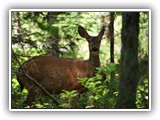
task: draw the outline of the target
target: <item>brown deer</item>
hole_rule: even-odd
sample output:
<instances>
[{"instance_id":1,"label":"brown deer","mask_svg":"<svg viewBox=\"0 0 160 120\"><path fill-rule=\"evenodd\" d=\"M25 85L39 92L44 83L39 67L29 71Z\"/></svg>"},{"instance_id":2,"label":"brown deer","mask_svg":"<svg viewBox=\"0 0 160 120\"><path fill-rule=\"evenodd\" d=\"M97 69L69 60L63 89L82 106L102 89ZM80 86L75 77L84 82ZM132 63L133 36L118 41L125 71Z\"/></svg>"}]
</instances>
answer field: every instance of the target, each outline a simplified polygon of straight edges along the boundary
<instances>
[{"instance_id":1,"label":"brown deer","mask_svg":"<svg viewBox=\"0 0 160 120\"><path fill-rule=\"evenodd\" d=\"M22 90L23 90L24 86L28 91L27 105L32 105L33 102L35 102L35 98L44 94L44 93L33 81L29 79L26 75L27 74L31 77L33 78L45 88L48 92L53 93L59 93L63 90L67 90L69 91L74 90L78 90L79 93L82 93L86 91L86 88L83 87L77 78L87 77L89 78L94 76L96 69L96 67L100 67L99 49L100 47L101 40L105 30L103 26L103 28L97 36L90 36L84 28L80 26L78 26L78 32L80 36L86 38L89 44L89 58L88 60L84 60L68 58L63 58L52 56L36 56L25 62L21 65L17 74L17 78ZM26 74L21 74L25 72Z\"/></svg>"}]
</instances>

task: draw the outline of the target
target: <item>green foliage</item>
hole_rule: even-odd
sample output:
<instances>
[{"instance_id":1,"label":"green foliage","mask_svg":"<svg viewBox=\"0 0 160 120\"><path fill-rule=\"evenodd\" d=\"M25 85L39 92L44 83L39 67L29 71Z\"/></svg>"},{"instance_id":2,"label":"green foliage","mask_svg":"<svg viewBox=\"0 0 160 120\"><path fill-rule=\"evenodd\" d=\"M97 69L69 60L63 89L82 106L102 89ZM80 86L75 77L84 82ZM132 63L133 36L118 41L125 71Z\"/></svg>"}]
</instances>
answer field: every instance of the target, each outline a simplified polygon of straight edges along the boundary
<instances>
[{"instance_id":1,"label":"green foliage","mask_svg":"<svg viewBox=\"0 0 160 120\"><path fill-rule=\"evenodd\" d=\"M88 50L87 41L79 36L77 30L78 25L84 26L86 28L90 35L96 35L101 28L102 24L101 15L99 12L63 12L53 15L54 20L51 22L47 22L48 12L19 12L19 16L15 14L12 15L12 48L16 55L12 54L12 92L11 90L12 98L11 103L13 108L55 108L59 107L64 108L114 108L116 103L116 99L118 94L119 80L119 75L121 39L121 20L122 20L120 12L116 12L115 17L115 22L114 26L115 30L115 64L109 62L110 55L109 51L110 45L109 40L103 40L101 45L100 54L101 63L102 67L97 68L97 73L94 77L90 78L79 78L81 82L88 90L85 94L79 95L76 90L70 91L61 91L63 92L55 97L61 102L60 106L55 106L52 100L48 97L43 97L32 106L26 106L25 102L28 94L27 90L25 88L21 93L16 77L15 73L19 67L18 59L21 64L26 61L33 56L36 56L46 54L46 52L44 49L44 44L47 40L46 38L51 36L53 37L57 37L59 41L58 45L59 49L58 53L60 57L79 58L84 59L88 59ZM140 78L137 89L137 98L136 102L137 108L148 108L149 104L149 85L148 78L149 80L148 65L148 17L148 13L142 12L140 13L140 17L139 52L139 58ZM51 44L53 49L57 45ZM113 73L113 77L112 79L110 73ZM105 74L106 78L104 80L103 78Z\"/></svg>"},{"instance_id":2,"label":"green foliage","mask_svg":"<svg viewBox=\"0 0 160 120\"><path fill-rule=\"evenodd\" d=\"M137 92L137 100L136 102L137 108L149 108L149 96L150 98L149 93L149 58L148 54L149 50L148 46L149 42L149 30L148 32L149 26L148 28L149 22L148 24L149 20L149 14L146 12L141 12L140 15L140 26L139 43L139 66L140 78L138 83Z\"/></svg>"},{"instance_id":3,"label":"green foliage","mask_svg":"<svg viewBox=\"0 0 160 120\"><path fill-rule=\"evenodd\" d=\"M24 90L23 91L21 94L19 87L19 85L16 79L14 79L16 78L12 79L12 86L11 90L12 88L11 92L12 90L11 95L12 99L11 104L12 108L23 108L24 107L23 103L24 103L26 99L27 92L28 91Z\"/></svg>"},{"instance_id":4,"label":"green foliage","mask_svg":"<svg viewBox=\"0 0 160 120\"><path fill-rule=\"evenodd\" d=\"M118 91L117 92L117 87L118 81L116 76L115 76L113 81L110 81L110 75L113 71L114 72L116 73L117 69L115 64L112 63L105 66L98 68L97 67L98 72L97 73L94 77L90 78L80 78L81 83L88 89L88 91L85 96L81 96L80 101L82 101L86 100L85 108L114 108L116 102L116 98ZM110 88L112 84L112 88L114 88L115 89L110 89ZM104 74L106 78L106 79L103 78Z\"/></svg>"},{"instance_id":5,"label":"green foliage","mask_svg":"<svg viewBox=\"0 0 160 120\"><path fill-rule=\"evenodd\" d=\"M65 98L69 98L70 99L78 95L77 91L75 90L69 91L71 92L64 90L62 91L64 92L59 95L62 97L59 97L64 99Z\"/></svg>"},{"instance_id":6,"label":"green foliage","mask_svg":"<svg viewBox=\"0 0 160 120\"><path fill-rule=\"evenodd\" d=\"M77 101L77 98L79 94L78 94L77 90L68 91L64 90L63 91L60 95L61 100L61 104L58 106L64 108L68 108L72 107L72 108L76 107L75 101Z\"/></svg>"},{"instance_id":7,"label":"green foliage","mask_svg":"<svg viewBox=\"0 0 160 120\"><path fill-rule=\"evenodd\" d=\"M138 108L149 108L149 96L148 91L149 93L148 89L149 85L148 87L148 79L144 79L146 80L142 80L140 85L138 86L137 91L137 99L136 104Z\"/></svg>"}]
</instances>

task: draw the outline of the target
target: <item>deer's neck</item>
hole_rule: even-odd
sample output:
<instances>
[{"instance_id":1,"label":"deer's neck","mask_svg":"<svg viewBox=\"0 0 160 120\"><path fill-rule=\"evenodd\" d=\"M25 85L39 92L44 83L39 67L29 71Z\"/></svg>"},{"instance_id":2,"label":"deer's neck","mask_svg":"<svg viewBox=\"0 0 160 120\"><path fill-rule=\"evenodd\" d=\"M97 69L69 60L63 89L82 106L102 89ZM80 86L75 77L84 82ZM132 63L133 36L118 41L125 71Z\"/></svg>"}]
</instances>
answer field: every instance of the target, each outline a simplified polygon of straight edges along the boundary
<instances>
[{"instance_id":1,"label":"deer's neck","mask_svg":"<svg viewBox=\"0 0 160 120\"><path fill-rule=\"evenodd\" d=\"M89 60L92 65L94 68L99 67L100 67L100 61L99 54L97 53L90 53Z\"/></svg>"}]
</instances>

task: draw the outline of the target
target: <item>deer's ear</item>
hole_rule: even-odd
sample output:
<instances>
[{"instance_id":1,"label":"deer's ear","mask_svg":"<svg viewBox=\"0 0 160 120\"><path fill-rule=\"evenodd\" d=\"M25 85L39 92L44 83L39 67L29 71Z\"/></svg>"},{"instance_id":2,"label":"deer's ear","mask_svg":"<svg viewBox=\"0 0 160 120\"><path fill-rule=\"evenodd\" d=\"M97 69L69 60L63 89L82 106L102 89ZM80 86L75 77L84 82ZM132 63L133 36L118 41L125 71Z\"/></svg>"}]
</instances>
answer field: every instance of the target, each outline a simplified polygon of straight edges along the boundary
<instances>
[{"instance_id":1,"label":"deer's ear","mask_svg":"<svg viewBox=\"0 0 160 120\"><path fill-rule=\"evenodd\" d=\"M104 35L105 28L104 25L98 36L99 39L102 39L103 34Z\"/></svg>"},{"instance_id":2,"label":"deer's ear","mask_svg":"<svg viewBox=\"0 0 160 120\"><path fill-rule=\"evenodd\" d=\"M80 36L85 38L88 39L90 37L86 30L81 26L79 24L78 28L78 32Z\"/></svg>"}]
</instances>

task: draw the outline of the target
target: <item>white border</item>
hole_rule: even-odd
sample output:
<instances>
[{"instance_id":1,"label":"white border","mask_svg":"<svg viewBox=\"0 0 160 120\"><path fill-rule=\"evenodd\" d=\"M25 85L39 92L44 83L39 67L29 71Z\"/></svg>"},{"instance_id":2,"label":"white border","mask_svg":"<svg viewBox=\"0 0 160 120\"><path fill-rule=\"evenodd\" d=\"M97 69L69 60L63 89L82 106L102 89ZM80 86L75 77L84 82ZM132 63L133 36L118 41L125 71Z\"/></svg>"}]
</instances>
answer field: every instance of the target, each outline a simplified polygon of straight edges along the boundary
<instances>
[{"instance_id":1,"label":"white border","mask_svg":"<svg viewBox=\"0 0 160 120\"><path fill-rule=\"evenodd\" d=\"M12 26L11 23L11 9L9 12L9 110L13 110L11 108L11 66L12 68L11 63L11 42L12 44L11 39L12 41L11 36L12 35L11 30L12 29L11 26Z\"/></svg>"},{"instance_id":2,"label":"white border","mask_svg":"<svg viewBox=\"0 0 160 120\"><path fill-rule=\"evenodd\" d=\"M151 25L151 10L149 10L149 30L148 28L149 32L149 42L148 40L149 43L148 48L149 46L148 50L149 48L148 52L149 50L149 108L151 111L151 97L152 99L151 93L152 89L151 91L151 77L152 79L151 72L151 62L152 64L151 59L151 28L152 30Z\"/></svg>"},{"instance_id":3,"label":"white border","mask_svg":"<svg viewBox=\"0 0 160 120\"><path fill-rule=\"evenodd\" d=\"M151 10L149 9L10 9L9 12L9 110L12 111L150 111L151 109ZM86 12L110 12L114 11L123 12L127 11L127 12L131 11L138 12L149 12L149 109L12 109L11 106L11 12L13 11L23 11L21 12L26 11L26 12L33 11L61 11L72 12L73 11L77 12L75 11Z\"/></svg>"},{"instance_id":4,"label":"white border","mask_svg":"<svg viewBox=\"0 0 160 120\"><path fill-rule=\"evenodd\" d=\"M112 11L121 12L126 12L124 11L129 12L129 11L140 12L147 12L151 13L151 10L149 9L10 9L9 12L11 13L13 11L19 11L26 12L24 11L29 12L34 11L32 12L37 11L45 12L50 11L51 11L55 12L53 11L60 11L63 12L61 11L66 12L75 12L73 11L77 12L81 11L79 12L114 12Z\"/></svg>"}]
</instances>

